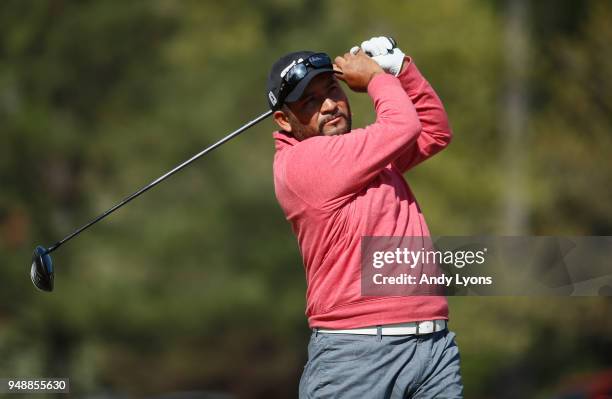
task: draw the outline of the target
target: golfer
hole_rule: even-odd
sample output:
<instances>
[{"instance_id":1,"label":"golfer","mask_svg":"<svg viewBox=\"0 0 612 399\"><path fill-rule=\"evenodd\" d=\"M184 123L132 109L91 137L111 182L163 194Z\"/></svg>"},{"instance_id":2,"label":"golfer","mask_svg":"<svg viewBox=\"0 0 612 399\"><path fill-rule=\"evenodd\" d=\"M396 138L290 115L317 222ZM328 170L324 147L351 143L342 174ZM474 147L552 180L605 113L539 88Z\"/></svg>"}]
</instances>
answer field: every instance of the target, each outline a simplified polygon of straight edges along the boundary
<instances>
[{"instance_id":1,"label":"golfer","mask_svg":"<svg viewBox=\"0 0 612 399\"><path fill-rule=\"evenodd\" d=\"M447 299L442 296L404 296L362 297L361 292L360 240L364 236L429 236L429 231L418 204L402 174L445 148L451 140L451 130L441 101L410 58L397 48L392 38L375 37L332 61L326 54L301 51L287 54L274 63L269 74L267 98L279 131L272 133L275 141L274 178L276 196L297 238L307 277L306 309L309 325L313 330L308 350L308 361L300 379L299 398L463 398L459 353L452 333L447 329L448 313ZM377 121L364 128L352 129L350 104L339 80L344 81L352 91L369 93L375 109Z\"/></svg>"}]
</instances>

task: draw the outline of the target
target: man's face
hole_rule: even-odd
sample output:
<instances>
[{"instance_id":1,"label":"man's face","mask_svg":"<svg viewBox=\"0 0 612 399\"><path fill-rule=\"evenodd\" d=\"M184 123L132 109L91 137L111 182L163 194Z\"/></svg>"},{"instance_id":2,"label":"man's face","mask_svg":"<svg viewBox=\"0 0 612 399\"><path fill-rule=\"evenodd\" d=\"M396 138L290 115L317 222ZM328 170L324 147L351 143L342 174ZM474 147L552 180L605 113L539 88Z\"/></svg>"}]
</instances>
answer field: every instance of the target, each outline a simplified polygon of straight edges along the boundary
<instances>
[{"instance_id":1,"label":"man's face","mask_svg":"<svg viewBox=\"0 0 612 399\"><path fill-rule=\"evenodd\" d=\"M289 124L290 128L279 123L282 129L288 131L297 139L301 140L320 135L330 136L348 133L351 129L350 107L346 95L332 72L319 74L310 82L299 100L295 102L288 103L283 112L286 118L285 122Z\"/></svg>"}]
</instances>

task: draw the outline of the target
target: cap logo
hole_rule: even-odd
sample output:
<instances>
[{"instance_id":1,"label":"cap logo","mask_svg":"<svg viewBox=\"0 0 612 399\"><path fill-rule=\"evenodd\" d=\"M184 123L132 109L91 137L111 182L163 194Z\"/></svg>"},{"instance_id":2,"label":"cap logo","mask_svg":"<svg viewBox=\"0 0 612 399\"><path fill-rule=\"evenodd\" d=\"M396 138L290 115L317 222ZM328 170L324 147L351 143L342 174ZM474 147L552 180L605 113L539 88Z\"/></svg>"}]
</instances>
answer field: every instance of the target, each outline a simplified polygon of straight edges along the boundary
<instances>
[{"instance_id":1,"label":"cap logo","mask_svg":"<svg viewBox=\"0 0 612 399\"><path fill-rule=\"evenodd\" d=\"M277 103L277 100L275 96L272 91L269 91L268 96L271 103L274 107Z\"/></svg>"},{"instance_id":2,"label":"cap logo","mask_svg":"<svg viewBox=\"0 0 612 399\"><path fill-rule=\"evenodd\" d=\"M290 69L298 63L299 63L303 62L303 58L299 58L298 60L295 60L281 71L280 76L282 78L287 74Z\"/></svg>"}]
</instances>

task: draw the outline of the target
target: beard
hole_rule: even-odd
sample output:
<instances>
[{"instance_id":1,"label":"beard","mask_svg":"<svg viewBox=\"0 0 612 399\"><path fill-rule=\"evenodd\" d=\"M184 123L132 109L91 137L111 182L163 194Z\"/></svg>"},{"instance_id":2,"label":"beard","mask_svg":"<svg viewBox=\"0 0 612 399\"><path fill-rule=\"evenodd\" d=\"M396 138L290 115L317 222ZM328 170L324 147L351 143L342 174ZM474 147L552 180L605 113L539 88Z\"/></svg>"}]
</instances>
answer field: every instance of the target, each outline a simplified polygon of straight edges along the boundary
<instances>
[{"instance_id":1,"label":"beard","mask_svg":"<svg viewBox=\"0 0 612 399\"><path fill-rule=\"evenodd\" d=\"M318 124L318 135L340 135L345 134L351 131L352 120L351 120L350 116L341 111L339 111L334 114L322 117ZM326 124L336 118L340 118L340 120L334 125L328 127Z\"/></svg>"},{"instance_id":2,"label":"beard","mask_svg":"<svg viewBox=\"0 0 612 399\"><path fill-rule=\"evenodd\" d=\"M345 134L351 131L352 123L351 117L343 112L338 112L334 114L326 116L319 121L317 129L312 128L311 126L302 124L292 113L288 113L288 118L292 128L292 136L301 141L314 136L321 136L326 135L328 136ZM326 127L325 124L338 116L342 119L335 125L337 126Z\"/></svg>"}]
</instances>

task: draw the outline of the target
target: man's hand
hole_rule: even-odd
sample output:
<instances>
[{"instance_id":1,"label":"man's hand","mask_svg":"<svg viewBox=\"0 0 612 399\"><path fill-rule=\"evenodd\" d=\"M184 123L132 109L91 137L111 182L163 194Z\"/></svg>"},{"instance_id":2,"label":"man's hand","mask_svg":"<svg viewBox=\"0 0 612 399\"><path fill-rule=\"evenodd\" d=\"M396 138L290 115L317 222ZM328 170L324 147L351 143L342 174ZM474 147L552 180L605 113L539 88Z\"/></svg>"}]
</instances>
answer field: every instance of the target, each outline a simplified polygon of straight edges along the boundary
<instances>
[{"instance_id":1,"label":"man's hand","mask_svg":"<svg viewBox=\"0 0 612 399\"><path fill-rule=\"evenodd\" d=\"M379 66L375 60L369 57L364 52L360 51L355 54L349 53L336 57L334 61L334 68L337 78L344 81L353 91L360 92L365 92L370 81L376 74L384 73L383 69Z\"/></svg>"},{"instance_id":2,"label":"man's hand","mask_svg":"<svg viewBox=\"0 0 612 399\"><path fill-rule=\"evenodd\" d=\"M355 46L351 49L351 53L354 53L359 49L363 50L368 55L372 57L382 68L386 72L398 76L402 69L403 62L405 55L400 49L396 47L396 42L390 37L381 36L379 37L374 37L362 43L360 47Z\"/></svg>"}]
</instances>

